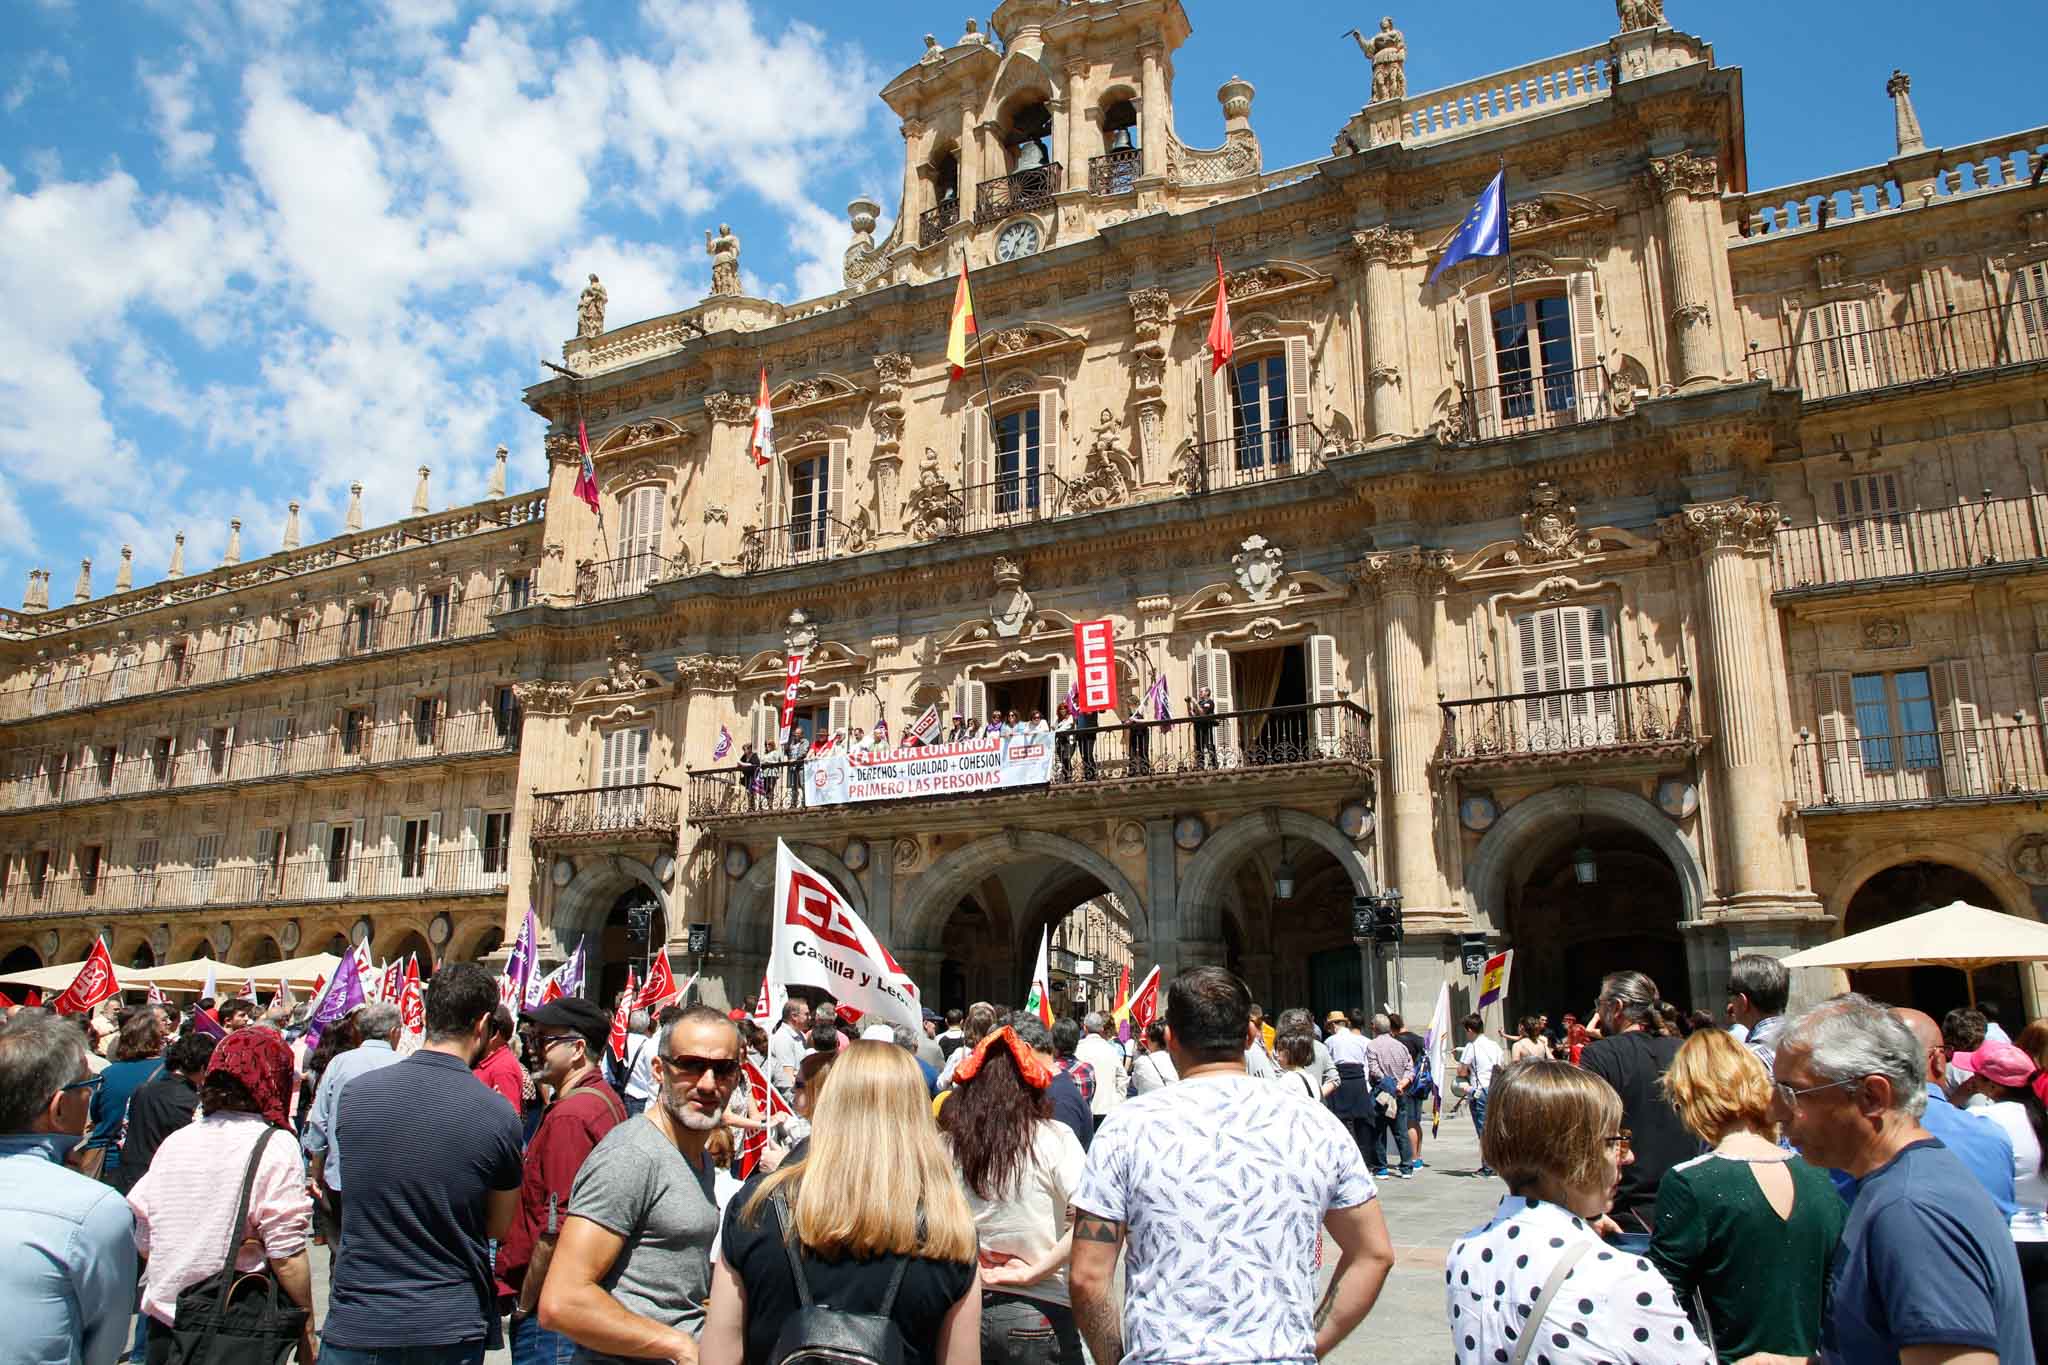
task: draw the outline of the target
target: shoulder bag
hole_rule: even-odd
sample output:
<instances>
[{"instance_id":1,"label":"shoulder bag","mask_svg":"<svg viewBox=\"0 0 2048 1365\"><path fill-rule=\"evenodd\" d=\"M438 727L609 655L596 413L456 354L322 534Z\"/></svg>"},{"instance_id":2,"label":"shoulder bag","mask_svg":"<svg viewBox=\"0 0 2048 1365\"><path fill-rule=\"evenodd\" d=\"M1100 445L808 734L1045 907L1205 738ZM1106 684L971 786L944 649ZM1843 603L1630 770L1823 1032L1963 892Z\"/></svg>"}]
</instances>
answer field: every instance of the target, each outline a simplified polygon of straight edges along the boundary
<instances>
[{"instance_id":1,"label":"shoulder bag","mask_svg":"<svg viewBox=\"0 0 2048 1365\"><path fill-rule=\"evenodd\" d=\"M299 1343L308 1313L284 1294L269 1265L247 1274L236 1269L237 1252L245 1239L253 1182L268 1141L286 1130L271 1126L255 1141L242 1182L239 1201L230 1228L225 1264L219 1272L184 1289L177 1297L169 1365L278 1365Z\"/></svg>"},{"instance_id":2,"label":"shoulder bag","mask_svg":"<svg viewBox=\"0 0 2048 1365\"><path fill-rule=\"evenodd\" d=\"M1576 1265L1593 1246L1592 1242L1582 1240L1564 1254L1553 1268L1544 1285L1540 1296L1535 1303L1514 1354L1512 1365L1525 1365L1539 1333L1538 1329L1566 1279Z\"/></svg>"}]
</instances>

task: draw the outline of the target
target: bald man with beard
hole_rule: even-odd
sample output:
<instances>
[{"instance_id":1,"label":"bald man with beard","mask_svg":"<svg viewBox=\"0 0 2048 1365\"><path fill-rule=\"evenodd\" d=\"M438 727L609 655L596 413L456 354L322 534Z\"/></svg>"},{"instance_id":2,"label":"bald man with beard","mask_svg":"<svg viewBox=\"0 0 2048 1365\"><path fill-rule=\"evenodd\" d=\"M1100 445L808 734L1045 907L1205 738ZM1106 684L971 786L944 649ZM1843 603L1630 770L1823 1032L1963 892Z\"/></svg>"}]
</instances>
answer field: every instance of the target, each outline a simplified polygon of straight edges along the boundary
<instances>
[{"instance_id":1,"label":"bald man with beard","mask_svg":"<svg viewBox=\"0 0 2048 1365\"><path fill-rule=\"evenodd\" d=\"M1916 1009L1898 1008L1893 1011L1912 1032L1925 1054L1928 1101L1921 1123L1926 1130L1946 1145L1986 1190L2002 1214L2009 1218L2015 1205L2014 1158L2010 1140L1991 1120L1951 1104L1944 1092L1947 1056L1939 1026L1931 1016Z\"/></svg>"}]
</instances>

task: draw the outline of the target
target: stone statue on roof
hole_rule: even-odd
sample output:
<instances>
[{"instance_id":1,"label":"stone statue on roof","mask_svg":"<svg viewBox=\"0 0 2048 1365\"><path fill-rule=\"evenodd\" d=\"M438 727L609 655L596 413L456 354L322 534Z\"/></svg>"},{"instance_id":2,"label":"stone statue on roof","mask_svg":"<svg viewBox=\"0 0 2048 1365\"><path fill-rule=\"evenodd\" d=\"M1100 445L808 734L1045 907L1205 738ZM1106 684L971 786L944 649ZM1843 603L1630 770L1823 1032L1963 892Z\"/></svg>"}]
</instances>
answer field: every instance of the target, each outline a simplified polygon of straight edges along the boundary
<instances>
[{"instance_id":1,"label":"stone statue on roof","mask_svg":"<svg viewBox=\"0 0 2048 1365\"><path fill-rule=\"evenodd\" d=\"M712 281L710 293L715 297L737 297L742 293L739 270L740 241L727 224L721 223L716 236L709 230L705 231L706 249L712 260Z\"/></svg>"},{"instance_id":2,"label":"stone statue on roof","mask_svg":"<svg viewBox=\"0 0 2048 1365\"><path fill-rule=\"evenodd\" d=\"M1375 103L1406 98L1405 62L1406 54L1405 38L1395 26L1391 17L1383 17L1376 33L1369 40L1357 28L1349 32L1371 64L1372 71L1370 102Z\"/></svg>"},{"instance_id":3,"label":"stone statue on roof","mask_svg":"<svg viewBox=\"0 0 2048 1365\"><path fill-rule=\"evenodd\" d=\"M578 306L578 337L587 339L600 336L605 329L605 313L609 295L595 273L588 276L589 282L580 295Z\"/></svg>"}]
</instances>

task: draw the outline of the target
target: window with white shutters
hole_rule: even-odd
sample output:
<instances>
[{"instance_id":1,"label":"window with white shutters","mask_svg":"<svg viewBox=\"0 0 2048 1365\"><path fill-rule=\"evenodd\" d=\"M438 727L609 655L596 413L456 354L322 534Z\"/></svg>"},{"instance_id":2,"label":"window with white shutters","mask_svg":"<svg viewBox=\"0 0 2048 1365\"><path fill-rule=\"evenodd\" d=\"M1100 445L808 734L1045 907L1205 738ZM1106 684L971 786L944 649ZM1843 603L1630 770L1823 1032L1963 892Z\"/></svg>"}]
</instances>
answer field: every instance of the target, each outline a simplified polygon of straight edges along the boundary
<instances>
[{"instance_id":1,"label":"window with white shutters","mask_svg":"<svg viewBox=\"0 0 2048 1365\"><path fill-rule=\"evenodd\" d=\"M2015 351L2014 360L2037 360L2048 356L2048 260L2026 265L2015 272L2012 290L2013 315L2008 330Z\"/></svg>"},{"instance_id":2,"label":"window with white shutters","mask_svg":"<svg viewBox=\"0 0 2048 1365\"><path fill-rule=\"evenodd\" d=\"M136 890L134 899L138 908L154 905L156 899L157 867L159 859L159 840L153 837L139 840L136 845L133 861L134 879Z\"/></svg>"},{"instance_id":3,"label":"window with white shutters","mask_svg":"<svg viewBox=\"0 0 2048 1365\"><path fill-rule=\"evenodd\" d=\"M789 547L792 554L802 555L826 549L831 543L832 463L829 451L822 451L814 456L791 461L788 470L789 489L788 522Z\"/></svg>"},{"instance_id":4,"label":"window with white shutters","mask_svg":"<svg viewBox=\"0 0 2048 1365\"><path fill-rule=\"evenodd\" d=\"M254 627L246 622L230 627L228 647L226 651L225 670L228 676L240 676L246 663L247 647L253 637Z\"/></svg>"},{"instance_id":5,"label":"window with white shutters","mask_svg":"<svg viewBox=\"0 0 2048 1365\"><path fill-rule=\"evenodd\" d=\"M116 699L128 696L130 691L135 661L135 655L131 652L124 652L115 663L109 683L109 694Z\"/></svg>"},{"instance_id":6,"label":"window with white shutters","mask_svg":"<svg viewBox=\"0 0 2048 1365\"><path fill-rule=\"evenodd\" d=\"M1875 331L1876 310L1868 299L1844 299L1820 305L1807 313L1807 345L1800 347L1805 373L1802 378L1807 398L1824 397L1876 387L1885 382L1886 363L1881 338Z\"/></svg>"},{"instance_id":7,"label":"window with white shutters","mask_svg":"<svg viewBox=\"0 0 2048 1365\"><path fill-rule=\"evenodd\" d=\"M1036 404L1000 415L995 422L995 467L994 510L999 517L1035 513L1039 508L1042 466L1042 421L1040 408Z\"/></svg>"},{"instance_id":8,"label":"window with white shutters","mask_svg":"<svg viewBox=\"0 0 2048 1365\"><path fill-rule=\"evenodd\" d=\"M1338 666L1336 640L1332 635L1313 635L1308 642L1307 657L1309 676L1309 698L1316 708L1313 712L1313 737L1319 753L1332 757L1330 747L1343 739L1342 719L1337 702L1341 700L1337 674Z\"/></svg>"},{"instance_id":9,"label":"window with white shutters","mask_svg":"<svg viewBox=\"0 0 2048 1365\"><path fill-rule=\"evenodd\" d=\"M195 901L203 902L211 898L224 835L217 833L208 833L197 836L193 861L193 888Z\"/></svg>"},{"instance_id":10,"label":"window with white shutters","mask_svg":"<svg viewBox=\"0 0 2048 1365\"><path fill-rule=\"evenodd\" d=\"M1533 750L1598 747L1618 739L1614 686L1616 682L1608 608L1596 605L1573 605L1526 613L1515 620L1524 747Z\"/></svg>"},{"instance_id":11,"label":"window with white shutters","mask_svg":"<svg viewBox=\"0 0 2048 1365\"><path fill-rule=\"evenodd\" d=\"M482 865L484 873L499 874L507 871L512 813L509 811L485 813L482 829Z\"/></svg>"},{"instance_id":12,"label":"window with white shutters","mask_svg":"<svg viewBox=\"0 0 2048 1365\"><path fill-rule=\"evenodd\" d=\"M662 491L659 485L646 485L630 490L620 500L620 527L618 541L621 592L638 593L655 577L660 563Z\"/></svg>"},{"instance_id":13,"label":"window with white shutters","mask_svg":"<svg viewBox=\"0 0 2048 1365\"><path fill-rule=\"evenodd\" d=\"M637 727L613 731L603 736L599 787L610 789L601 794L600 812L607 821L616 824L632 823L640 814L646 797L642 786L647 780L647 764L651 741L651 728Z\"/></svg>"},{"instance_id":14,"label":"window with white shutters","mask_svg":"<svg viewBox=\"0 0 2048 1365\"><path fill-rule=\"evenodd\" d=\"M404 820L400 833L399 864L400 876L407 879L417 879L425 875L428 850L428 838L429 822L424 817Z\"/></svg>"}]
</instances>

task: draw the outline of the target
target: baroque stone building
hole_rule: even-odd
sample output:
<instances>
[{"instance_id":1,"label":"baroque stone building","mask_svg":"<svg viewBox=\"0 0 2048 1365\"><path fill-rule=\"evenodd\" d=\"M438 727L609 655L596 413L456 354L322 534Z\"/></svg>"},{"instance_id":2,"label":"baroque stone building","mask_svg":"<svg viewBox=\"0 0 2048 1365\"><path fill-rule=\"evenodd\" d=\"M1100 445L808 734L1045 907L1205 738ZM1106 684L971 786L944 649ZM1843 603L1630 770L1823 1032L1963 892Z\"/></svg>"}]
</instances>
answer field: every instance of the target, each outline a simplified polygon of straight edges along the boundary
<instances>
[{"instance_id":1,"label":"baroque stone building","mask_svg":"<svg viewBox=\"0 0 2048 1365\"><path fill-rule=\"evenodd\" d=\"M1888 83L1897 155L1880 165L1764 192L1748 187L1741 74L1647 0L1623 0L1609 41L1441 90L1407 94L1402 35L1382 26L1326 159L1267 169L1245 79L1223 85L1224 144L1191 149L1175 135L1173 55L1191 34L1180 0L1005 0L991 27L925 53L882 91L906 146L898 213L878 242L879 203L854 201L844 291L792 306L743 295L734 234L707 238L715 287L697 306L611 329L594 279L558 376L526 391L549 430L546 499L484 504L458 544L309 570L337 622L381 569L387 622L475 551L462 602L490 603L479 637L419 655L517 685L518 749L475 768L484 785L517 763L497 892L449 905L443 952L477 952L533 904L559 950L586 937L609 990L646 934L682 950L699 925L713 990L751 999L765 963L776 839L836 882L937 1005L1020 998L1041 929L1114 896L1138 970L1230 962L1270 1007L1391 1001L1423 1013L1472 932L1518 949L1510 1008L1584 1009L1605 970L1646 968L1674 1000L1716 1009L1731 952L1784 952L1956 897L2034 916L2048 887L2048 385L2048 129L1928 148L1903 74ZM752 792L732 765L741 745L770 746L789 653L804 652L799 718L809 732L1053 710L1073 684L1073 623L1114 622L1121 720L1163 677L1176 725L1109 725L1044 788L820 807L794 800L788 771ZM10 750L81 757L172 702L63 701L69 668L97 678L134 642L155 659L182 630L230 643L234 609L284 620L289 559L272 587L243 569L141 595L18 616L5 645ZM49 769L28 764L27 801L0 818L10 872L0 945L71 950L104 921L126 935L278 914L274 900L224 914L16 900L31 870L80 877L76 839L34 798ZM359 847L390 825L401 868L414 815L401 777L288 774L287 865L342 824L312 809L361 791ZM1462 214L1505 162L1513 252L1430 276ZM1352 900L1399 887L1407 936L1382 955L1353 944ZM961 380L941 355L960 262L971 266L981 332ZM446 833L489 802L440 754L419 768ZM777 459L759 470L747 450L759 366L774 390ZM1226 274L1237 354L1218 370L1205 348L1219 270ZM2048 1006L2031 972L1981 978L2011 1015ZM1962 984L1930 972L1866 985L1941 1006ZM602 517L574 498L579 419L591 432ZM1210 753L1183 717L1205 686L1222 716ZM422 910L351 899L314 926ZM150 798L113 795L103 819L140 822ZM96 855L133 869L139 822ZM345 657L301 686L353 677Z\"/></svg>"}]
</instances>

